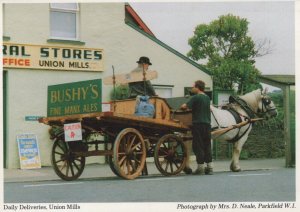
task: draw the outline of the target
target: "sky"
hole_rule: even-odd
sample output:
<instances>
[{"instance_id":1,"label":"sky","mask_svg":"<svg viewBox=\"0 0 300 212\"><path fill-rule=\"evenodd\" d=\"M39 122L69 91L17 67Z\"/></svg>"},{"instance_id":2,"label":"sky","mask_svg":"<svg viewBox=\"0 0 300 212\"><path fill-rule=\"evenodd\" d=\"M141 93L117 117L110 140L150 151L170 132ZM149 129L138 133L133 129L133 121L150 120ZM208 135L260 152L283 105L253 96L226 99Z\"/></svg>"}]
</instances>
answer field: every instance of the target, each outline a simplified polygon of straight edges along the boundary
<instances>
[{"instance_id":1,"label":"sky","mask_svg":"<svg viewBox=\"0 0 300 212\"><path fill-rule=\"evenodd\" d=\"M187 3L181 2L163 2L159 3L151 2L145 2L141 3L131 2L130 4L155 35L159 39L173 48L185 55L191 49L188 43L188 39L193 36L193 32L196 26L200 24L207 24L221 16L229 13L245 18L249 21L249 35L256 41L261 41L265 39L271 41L272 53L264 56L256 58L256 62L255 66L264 74L295 74L295 13L294 2L290 1L274 2L275 1L249 2L238 2L191 2ZM205 63L205 61L197 61L200 63Z\"/></svg>"}]
</instances>

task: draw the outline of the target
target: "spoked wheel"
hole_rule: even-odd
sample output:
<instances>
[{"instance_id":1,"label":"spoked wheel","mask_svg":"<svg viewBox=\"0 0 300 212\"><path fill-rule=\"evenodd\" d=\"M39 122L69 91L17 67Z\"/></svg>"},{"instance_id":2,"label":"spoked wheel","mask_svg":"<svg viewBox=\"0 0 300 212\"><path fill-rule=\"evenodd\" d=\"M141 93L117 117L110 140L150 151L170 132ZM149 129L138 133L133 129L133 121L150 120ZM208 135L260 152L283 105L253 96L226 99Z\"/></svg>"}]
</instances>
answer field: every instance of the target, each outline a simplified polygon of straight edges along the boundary
<instances>
[{"instance_id":1,"label":"spoked wheel","mask_svg":"<svg viewBox=\"0 0 300 212\"><path fill-rule=\"evenodd\" d=\"M186 148L181 138L177 136L172 134L168 134L159 139L159 140L155 148L154 156L155 164L157 168L163 175L167 176L179 174L184 168L186 163L187 157L186 152Z\"/></svg>"},{"instance_id":2,"label":"spoked wheel","mask_svg":"<svg viewBox=\"0 0 300 212\"><path fill-rule=\"evenodd\" d=\"M108 155L108 162L110 167L112 171L115 175L120 177L120 176L114 165L114 162L113 155ZM112 144L111 150L114 150L112 149L114 148Z\"/></svg>"},{"instance_id":3,"label":"spoked wheel","mask_svg":"<svg viewBox=\"0 0 300 212\"><path fill-rule=\"evenodd\" d=\"M120 177L120 175L114 166L114 164L113 155L109 155L108 158L108 162L110 167L112 171L115 175Z\"/></svg>"},{"instance_id":4,"label":"spoked wheel","mask_svg":"<svg viewBox=\"0 0 300 212\"><path fill-rule=\"evenodd\" d=\"M114 145L114 155L113 159L114 167L120 176L126 179L134 179L140 175L144 167L145 162L146 158L146 149L144 140L142 136L136 129L130 128L126 128L120 132L116 138Z\"/></svg>"},{"instance_id":5,"label":"spoked wheel","mask_svg":"<svg viewBox=\"0 0 300 212\"><path fill-rule=\"evenodd\" d=\"M52 154L51 161L54 168L54 170L59 177L64 180L69 181L77 179L82 173L84 169L85 165L85 157L80 156L76 156L72 151L68 142L67 144L62 137L56 140L53 145L52 150ZM77 148L77 146L81 146L83 144L79 144L80 141L74 141L79 143L77 144L71 144Z\"/></svg>"}]
</instances>

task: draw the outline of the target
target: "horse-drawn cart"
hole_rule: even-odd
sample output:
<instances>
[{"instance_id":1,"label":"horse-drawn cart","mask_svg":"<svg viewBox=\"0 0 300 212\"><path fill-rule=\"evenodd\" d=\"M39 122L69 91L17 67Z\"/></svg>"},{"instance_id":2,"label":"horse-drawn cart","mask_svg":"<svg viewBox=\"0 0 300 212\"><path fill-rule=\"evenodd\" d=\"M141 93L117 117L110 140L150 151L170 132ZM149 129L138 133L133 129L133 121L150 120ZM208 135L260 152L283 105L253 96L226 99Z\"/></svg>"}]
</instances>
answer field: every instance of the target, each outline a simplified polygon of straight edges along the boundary
<instances>
[{"instance_id":1,"label":"horse-drawn cart","mask_svg":"<svg viewBox=\"0 0 300 212\"><path fill-rule=\"evenodd\" d=\"M143 173L147 173L147 167L145 164L147 157L154 157L155 165L162 174L167 176L179 174L185 167L187 159L187 150L184 142L192 139L189 126L191 123L191 113L187 112L173 112L171 115L171 108L164 98L152 97L149 101L154 105L155 111L154 118L135 116L136 99L130 99L112 102L110 106L110 111L85 114L72 115L55 117L47 117L39 119L40 122L51 126L50 133L54 141L52 149L51 161L56 174L61 178L65 180L76 180L82 173L85 166L86 157L93 156L107 156L109 164L111 169L116 175L126 179L134 179ZM65 142L65 137L64 124L80 123L82 130L82 140ZM231 125L227 127L212 132L212 135L221 135L233 129L240 128L252 122L260 119L248 119L240 123ZM105 148L100 145L105 144Z\"/></svg>"},{"instance_id":2,"label":"horse-drawn cart","mask_svg":"<svg viewBox=\"0 0 300 212\"><path fill-rule=\"evenodd\" d=\"M107 112L101 112L95 113L41 118L39 122L50 125L53 136L54 142L52 149L51 161L56 174L61 178L65 180L75 180L81 175L84 169L86 157L93 156L107 156L111 170L117 175L126 179L133 179L139 176L146 168L145 163L147 157L153 157L157 168L164 175L175 175L179 173L184 169L186 161L186 149L184 143L184 136L189 130L188 126L179 121L172 120L170 117L170 108L164 99L158 97L154 97L149 100L155 106L155 113L154 118L142 117L134 115L135 99L118 101L111 103L111 110ZM65 142L64 124L80 122L82 129L82 140L76 141ZM106 147L110 146L110 148L104 148L99 144L105 144Z\"/></svg>"}]
</instances>

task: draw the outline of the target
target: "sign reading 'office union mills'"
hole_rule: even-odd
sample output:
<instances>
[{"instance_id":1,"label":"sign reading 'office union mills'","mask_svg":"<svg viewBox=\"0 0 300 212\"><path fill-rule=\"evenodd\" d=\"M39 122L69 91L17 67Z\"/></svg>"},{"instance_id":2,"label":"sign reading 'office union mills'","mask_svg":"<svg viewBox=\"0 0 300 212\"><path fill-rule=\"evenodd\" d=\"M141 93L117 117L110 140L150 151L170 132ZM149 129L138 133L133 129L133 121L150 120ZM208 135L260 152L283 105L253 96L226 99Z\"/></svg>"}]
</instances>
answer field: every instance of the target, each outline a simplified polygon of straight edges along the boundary
<instances>
[{"instance_id":1,"label":"sign reading 'office union mills'","mask_svg":"<svg viewBox=\"0 0 300 212\"><path fill-rule=\"evenodd\" d=\"M59 70L89 71L103 71L103 50L101 49L84 48L60 46L47 46L33 45L21 44L3 43L3 67L8 68L17 68L36 69Z\"/></svg>"}]
</instances>

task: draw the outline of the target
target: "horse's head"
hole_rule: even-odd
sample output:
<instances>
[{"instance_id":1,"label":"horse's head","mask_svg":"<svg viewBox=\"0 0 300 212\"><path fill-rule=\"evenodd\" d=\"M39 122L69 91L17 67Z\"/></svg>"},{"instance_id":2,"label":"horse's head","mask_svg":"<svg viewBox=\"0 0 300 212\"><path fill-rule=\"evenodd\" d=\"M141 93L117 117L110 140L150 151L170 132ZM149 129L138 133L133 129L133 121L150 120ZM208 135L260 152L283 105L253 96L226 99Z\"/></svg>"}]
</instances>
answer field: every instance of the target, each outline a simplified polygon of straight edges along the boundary
<instances>
[{"instance_id":1,"label":"horse's head","mask_svg":"<svg viewBox=\"0 0 300 212\"><path fill-rule=\"evenodd\" d=\"M275 105L271 99L266 93L267 93L267 89L266 89L262 91L261 90L261 94L258 103L258 108L257 112L259 115L268 119L269 118L276 117L277 115L277 110Z\"/></svg>"},{"instance_id":2,"label":"horse's head","mask_svg":"<svg viewBox=\"0 0 300 212\"><path fill-rule=\"evenodd\" d=\"M274 117L277 115L277 111L275 106L273 102L269 96L266 95L267 91L266 89L263 91L259 89L258 89L239 97L242 99L246 102L253 112L254 113L260 117L269 118Z\"/></svg>"}]
</instances>

